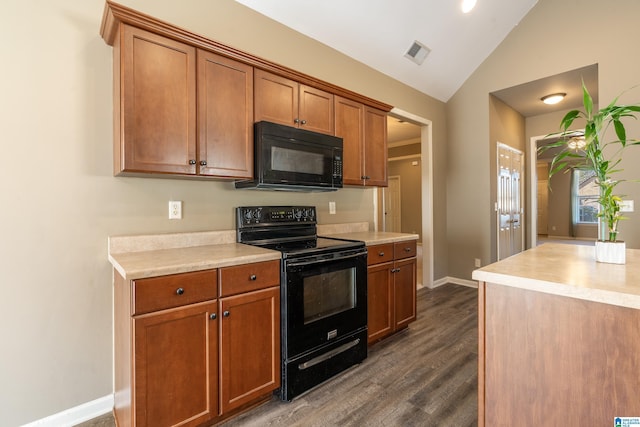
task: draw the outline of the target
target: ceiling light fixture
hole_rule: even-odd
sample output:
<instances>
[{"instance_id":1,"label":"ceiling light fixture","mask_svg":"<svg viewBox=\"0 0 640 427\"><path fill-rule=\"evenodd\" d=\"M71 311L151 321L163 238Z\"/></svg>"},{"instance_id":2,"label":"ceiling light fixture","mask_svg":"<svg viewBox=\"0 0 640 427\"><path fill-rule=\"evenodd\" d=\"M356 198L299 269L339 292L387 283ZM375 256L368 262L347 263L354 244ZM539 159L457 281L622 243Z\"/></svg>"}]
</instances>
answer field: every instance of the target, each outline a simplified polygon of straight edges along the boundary
<instances>
[{"instance_id":1,"label":"ceiling light fixture","mask_svg":"<svg viewBox=\"0 0 640 427\"><path fill-rule=\"evenodd\" d=\"M566 95L566 93L555 93L553 94L547 95L541 98L541 101L548 105L553 105L558 103L563 100L563 99Z\"/></svg>"},{"instance_id":2,"label":"ceiling light fixture","mask_svg":"<svg viewBox=\"0 0 640 427\"><path fill-rule=\"evenodd\" d=\"M575 150L579 150L583 149L586 145L586 142L584 136L575 136L577 137L572 137L567 143L568 147L571 149Z\"/></svg>"},{"instance_id":3,"label":"ceiling light fixture","mask_svg":"<svg viewBox=\"0 0 640 427\"><path fill-rule=\"evenodd\" d=\"M461 8L463 13L467 13L471 11L475 6L476 4L476 0L463 0Z\"/></svg>"}]
</instances>

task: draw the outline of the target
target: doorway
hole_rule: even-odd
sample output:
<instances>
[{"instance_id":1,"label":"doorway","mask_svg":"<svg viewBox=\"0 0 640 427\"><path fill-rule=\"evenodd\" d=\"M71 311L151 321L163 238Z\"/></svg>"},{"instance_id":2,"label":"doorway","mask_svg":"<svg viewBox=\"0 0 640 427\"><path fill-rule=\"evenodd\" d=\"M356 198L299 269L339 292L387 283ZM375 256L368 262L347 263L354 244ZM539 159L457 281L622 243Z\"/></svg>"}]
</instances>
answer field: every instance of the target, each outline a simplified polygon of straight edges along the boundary
<instances>
[{"instance_id":1,"label":"doorway","mask_svg":"<svg viewBox=\"0 0 640 427\"><path fill-rule=\"evenodd\" d=\"M394 107L389 113L390 118L407 122L419 127L419 134L420 153L417 158L413 159L419 172L421 185L419 190L421 215L419 219L421 243L418 255L420 258L419 263L422 267L417 281L430 288L434 286L434 266L433 219L433 180L432 157L432 124L429 120ZM384 199L381 192L377 192L376 211L381 212L380 208ZM381 219L379 214L376 224L377 229L381 230ZM408 187L403 185L400 189Z\"/></svg>"},{"instance_id":2,"label":"doorway","mask_svg":"<svg viewBox=\"0 0 640 427\"><path fill-rule=\"evenodd\" d=\"M382 187L382 231L393 232L402 232L401 223L402 214L401 201L401 176L388 176L388 187Z\"/></svg>"}]
</instances>

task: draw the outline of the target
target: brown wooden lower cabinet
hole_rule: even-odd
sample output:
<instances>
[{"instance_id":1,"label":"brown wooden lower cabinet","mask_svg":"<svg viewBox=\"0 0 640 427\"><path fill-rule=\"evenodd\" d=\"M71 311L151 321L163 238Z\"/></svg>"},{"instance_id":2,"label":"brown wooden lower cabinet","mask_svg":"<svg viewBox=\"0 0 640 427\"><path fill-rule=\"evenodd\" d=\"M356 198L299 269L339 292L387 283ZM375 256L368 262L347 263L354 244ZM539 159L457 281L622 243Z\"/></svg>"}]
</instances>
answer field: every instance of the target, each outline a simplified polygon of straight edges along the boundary
<instances>
[{"instance_id":1,"label":"brown wooden lower cabinet","mask_svg":"<svg viewBox=\"0 0 640 427\"><path fill-rule=\"evenodd\" d=\"M278 286L266 289L220 299L220 310L222 314L221 341L221 369L220 376L222 413L226 413L280 387L280 347L279 343L280 325L280 291Z\"/></svg>"},{"instance_id":2,"label":"brown wooden lower cabinet","mask_svg":"<svg viewBox=\"0 0 640 427\"><path fill-rule=\"evenodd\" d=\"M133 322L135 355L134 366L135 425L141 426L182 425L187 426L200 424L218 415L218 320L209 318L217 312L217 301L195 304L134 317Z\"/></svg>"},{"instance_id":3,"label":"brown wooden lower cabinet","mask_svg":"<svg viewBox=\"0 0 640 427\"><path fill-rule=\"evenodd\" d=\"M270 397L280 383L280 365L279 260L209 270L127 281L114 272L115 298L114 310L115 326L115 397L114 412L118 426L193 426L217 422L237 414Z\"/></svg>"},{"instance_id":4,"label":"brown wooden lower cabinet","mask_svg":"<svg viewBox=\"0 0 640 427\"><path fill-rule=\"evenodd\" d=\"M615 417L636 417L640 415L640 400L638 390L640 382L640 310L484 282L479 282L479 359L478 382L479 389L478 426L565 426L570 425L613 426Z\"/></svg>"},{"instance_id":5,"label":"brown wooden lower cabinet","mask_svg":"<svg viewBox=\"0 0 640 427\"><path fill-rule=\"evenodd\" d=\"M416 241L407 241L368 246L368 342L373 343L394 333L406 327L416 319Z\"/></svg>"}]
</instances>

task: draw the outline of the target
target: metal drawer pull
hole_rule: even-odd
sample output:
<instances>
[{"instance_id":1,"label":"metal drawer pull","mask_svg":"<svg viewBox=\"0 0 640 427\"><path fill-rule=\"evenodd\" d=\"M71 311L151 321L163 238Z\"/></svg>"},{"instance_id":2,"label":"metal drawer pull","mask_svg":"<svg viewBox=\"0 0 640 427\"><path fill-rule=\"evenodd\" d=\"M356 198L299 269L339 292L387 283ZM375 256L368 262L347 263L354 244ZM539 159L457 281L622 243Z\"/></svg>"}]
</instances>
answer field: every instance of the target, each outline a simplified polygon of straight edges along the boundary
<instances>
[{"instance_id":1,"label":"metal drawer pull","mask_svg":"<svg viewBox=\"0 0 640 427\"><path fill-rule=\"evenodd\" d=\"M211 313L209 317L210 317L211 320L215 320L217 318L217 314L215 313Z\"/></svg>"},{"instance_id":2,"label":"metal drawer pull","mask_svg":"<svg viewBox=\"0 0 640 427\"><path fill-rule=\"evenodd\" d=\"M188 165L194 165L196 164L196 160L194 159L190 159L188 163L190 164Z\"/></svg>"},{"instance_id":3,"label":"metal drawer pull","mask_svg":"<svg viewBox=\"0 0 640 427\"><path fill-rule=\"evenodd\" d=\"M411 247L405 247L405 252L410 252L412 251Z\"/></svg>"},{"instance_id":4,"label":"metal drawer pull","mask_svg":"<svg viewBox=\"0 0 640 427\"><path fill-rule=\"evenodd\" d=\"M177 289L176 292L177 295L183 295L184 293L184 289L180 287L180 288Z\"/></svg>"},{"instance_id":5,"label":"metal drawer pull","mask_svg":"<svg viewBox=\"0 0 640 427\"><path fill-rule=\"evenodd\" d=\"M230 312L228 311L224 311L223 314L224 317L228 317L230 316Z\"/></svg>"},{"instance_id":6,"label":"metal drawer pull","mask_svg":"<svg viewBox=\"0 0 640 427\"><path fill-rule=\"evenodd\" d=\"M382 257L386 254L382 251L380 253L379 251L379 256Z\"/></svg>"},{"instance_id":7,"label":"metal drawer pull","mask_svg":"<svg viewBox=\"0 0 640 427\"><path fill-rule=\"evenodd\" d=\"M252 281L254 281L258 278L257 277L255 274L251 274L253 275L250 275L249 279Z\"/></svg>"},{"instance_id":8,"label":"metal drawer pull","mask_svg":"<svg viewBox=\"0 0 640 427\"><path fill-rule=\"evenodd\" d=\"M342 345L326 353L298 365L298 370L303 370L309 368L325 361L329 359L354 347L360 343L360 338L357 339Z\"/></svg>"}]
</instances>

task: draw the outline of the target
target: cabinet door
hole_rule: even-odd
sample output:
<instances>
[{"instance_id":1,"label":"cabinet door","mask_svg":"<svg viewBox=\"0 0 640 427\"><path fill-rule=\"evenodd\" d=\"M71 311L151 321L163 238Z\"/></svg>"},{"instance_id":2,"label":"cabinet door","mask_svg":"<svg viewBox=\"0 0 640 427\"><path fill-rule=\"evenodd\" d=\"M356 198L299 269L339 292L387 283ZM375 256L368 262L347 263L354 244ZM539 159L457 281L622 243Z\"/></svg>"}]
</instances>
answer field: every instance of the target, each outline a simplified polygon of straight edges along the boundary
<instances>
[{"instance_id":1,"label":"cabinet door","mask_svg":"<svg viewBox=\"0 0 640 427\"><path fill-rule=\"evenodd\" d=\"M327 92L304 85L299 85L299 127L306 130L333 135L335 127L334 122L334 96Z\"/></svg>"},{"instance_id":2,"label":"cabinet door","mask_svg":"<svg viewBox=\"0 0 640 427\"><path fill-rule=\"evenodd\" d=\"M348 185L363 185L363 165L364 119L364 106L360 103L336 96L335 99L335 135L339 137L343 138L343 184Z\"/></svg>"},{"instance_id":3,"label":"cabinet door","mask_svg":"<svg viewBox=\"0 0 640 427\"><path fill-rule=\"evenodd\" d=\"M220 346L221 368L220 378L221 408L223 414L280 387L280 291L279 286L220 299L221 327Z\"/></svg>"},{"instance_id":4,"label":"cabinet door","mask_svg":"<svg viewBox=\"0 0 640 427\"><path fill-rule=\"evenodd\" d=\"M218 414L217 376L218 372L218 320L210 318L217 313L217 301L194 304L175 309L162 311L138 316L133 318L135 367L134 372L135 401L134 418L137 427L152 426L195 426L210 419Z\"/></svg>"},{"instance_id":5,"label":"cabinet door","mask_svg":"<svg viewBox=\"0 0 640 427\"><path fill-rule=\"evenodd\" d=\"M120 101L122 110L119 118L122 129L119 142L115 149L115 172L145 172L195 174L196 152L196 51L193 47L123 24L121 55L121 76Z\"/></svg>"},{"instance_id":6,"label":"cabinet door","mask_svg":"<svg viewBox=\"0 0 640 427\"><path fill-rule=\"evenodd\" d=\"M296 126L296 121L298 117L299 102L298 97L298 83L293 81L264 71L259 69L255 69L254 74L254 90L255 96L254 100L255 116L255 121L267 121L281 124L289 126Z\"/></svg>"},{"instance_id":7,"label":"cabinet door","mask_svg":"<svg viewBox=\"0 0 640 427\"><path fill-rule=\"evenodd\" d=\"M391 279L391 270L394 263L384 263L368 267L367 274L367 287L368 292L367 296L368 304L368 344L376 341L392 333L393 329L393 291Z\"/></svg>"},{"instance_id":8,"label":"cabinet door","mask_svg":"<svg viewBox=\"0 0 640 427\"><path fill-rule=\"evenodd\" d=\"M364 173L366 177L365 185L370 186L387 186L387 160L388 156L387 151L387 116L385 112L368 107L365 107L364 120Z\"/></svg>"},{"instance_id":9,"label":"cabinet door","mask_svg":"<svg viewBox=\"0 0 640 427\"><path fill-rule=\"evenodd\" d=\"M416 259L415 258L395 262L393 275L394 287L394 295L395 315L394 322L396 330L403 328L416 319Z\"/></svg>"},{"instance_id":10,"label":"cabinet door","mask_svg":"<svg viewBox=\"0 0 640 427\"><path fill-rule=\"evenodd\" d=\"M207 51L198 50L198 174L205 175L236 178L252 178L253 174L253 67Z\"/></svg>"}]
</instances>

